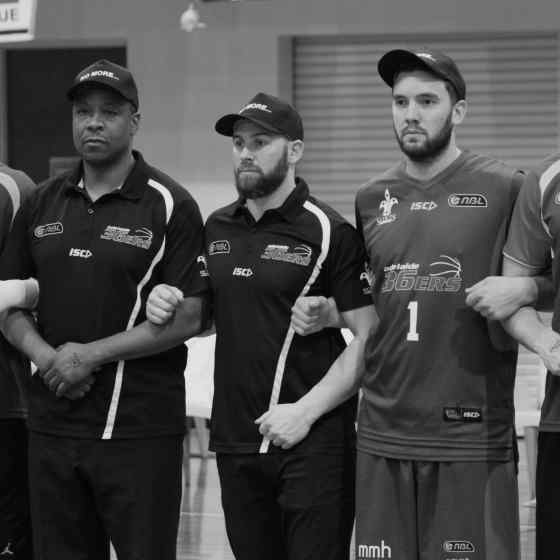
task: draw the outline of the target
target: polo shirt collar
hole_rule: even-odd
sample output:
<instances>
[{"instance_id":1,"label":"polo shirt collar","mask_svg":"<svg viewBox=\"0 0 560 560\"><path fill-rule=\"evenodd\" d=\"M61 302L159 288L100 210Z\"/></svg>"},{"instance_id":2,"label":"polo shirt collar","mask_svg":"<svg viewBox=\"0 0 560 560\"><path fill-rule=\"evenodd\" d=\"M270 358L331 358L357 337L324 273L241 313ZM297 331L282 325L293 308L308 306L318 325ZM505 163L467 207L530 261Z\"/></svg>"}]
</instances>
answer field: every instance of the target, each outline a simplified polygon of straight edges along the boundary
<instances>
[{"instance_id":1,"label":"polo shirt collar","mask_svg":"<svg viewBox=\"0 0 560 560\"><path fill-rule=\"evenodd\" d=\"M141 199L149 178L148 167L140 152L133 150L132 154L135 160L134 164L123 184L117 191L119 196L133 200ZM83 163L81 160L70 173L65 182L66 192L82 192L82 187L79 186L83 176Z\"/></svg>"},{"instance_id":2,"label":"polo shirt collar","mask_svg":"<svg viewBox=\"0 0 560 560\"><path fill-rule=\"evenodd\" d=\"M304 179L296 176L296 186L280 207L265 211L265 215L269 213L275 213L279 215L287 221L293 221L298 215L303 204L309 196L309 189ZM248 211L246 207L246 199L240 196L237 201L232 204L228 210L230 216L246 215Z\"/></svg>"}]
</instances>

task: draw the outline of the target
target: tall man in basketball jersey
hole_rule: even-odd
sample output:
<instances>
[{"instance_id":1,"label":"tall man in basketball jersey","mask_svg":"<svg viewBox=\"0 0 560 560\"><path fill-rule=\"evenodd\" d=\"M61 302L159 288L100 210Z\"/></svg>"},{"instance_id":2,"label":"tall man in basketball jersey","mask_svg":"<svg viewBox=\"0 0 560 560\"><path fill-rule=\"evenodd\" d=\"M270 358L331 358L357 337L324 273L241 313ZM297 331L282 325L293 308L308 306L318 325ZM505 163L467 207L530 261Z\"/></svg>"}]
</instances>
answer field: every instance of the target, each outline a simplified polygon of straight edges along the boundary
<instances>
[{"instance_id":1,"label":"tall man in basketball jersey","mask_svg":"<svg viewBox=\"0 0 560 560\"><path fill-rule=\"evenodd\" d=\"M535 277L551 267L554 287L553 317L551 326L543 324L536 312L534 304L525 305L504 320L504 326L518 341L539 355L547 368L546 390L540 418L536 482L536 560L555 560L558 556L558 540L560 487L556 478L560 461L560 302L558 297L560 236L560 210L560 154L556 153L549 156L528 174L517 201L504 251L503 275L510 278ZM496 294L492 291L481 299L493 306L490 296L497 300ZM539 295L543 292L542 283L539 287Z\"/></svg>"},{"instance_id":2,"label":"tall man in basketball jersey","mask_svg":"<svg viewBox=\"0 0 560 560\"><path fill-rule=\"evenodd\" d=\"M523 175L493 159L458 149L454 129L464 120L467 108L465 82L455 63L443 53L397 50L386 53L377 64L380 75L392 89L392 108L395 136L405 157L402 162L367 183L356 196L357 226L365 242L373 277L373 298L381 321L376 334L368 340L358 431L356 558L388 557L404 560L432 560L462 557L471 560L514 560L519 554L518 502L515 458L513 393L516 358L515 350L497 351L486 319L466 304L465 289L500 270L502 248L510 215ZM305 317L321 315L317 308L312 315L304 308L310 301L297 303L293 317L300 330L306 330Z\"/></svg>"}]
</instances>

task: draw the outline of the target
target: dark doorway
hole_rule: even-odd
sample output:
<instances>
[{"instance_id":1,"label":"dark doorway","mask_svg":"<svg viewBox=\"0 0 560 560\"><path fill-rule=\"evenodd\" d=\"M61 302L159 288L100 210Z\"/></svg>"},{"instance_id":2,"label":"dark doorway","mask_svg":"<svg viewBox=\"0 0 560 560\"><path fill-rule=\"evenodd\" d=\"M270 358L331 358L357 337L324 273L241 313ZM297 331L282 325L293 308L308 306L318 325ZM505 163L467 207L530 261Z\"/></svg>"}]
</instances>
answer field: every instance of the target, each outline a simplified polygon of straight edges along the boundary
<instances>
[{"instance_id":1,"label":"dark doorway","mask_svg":"<svg viewBox=\"0 0 560 560\"><path fill-rule=\"evenodd\" d=\"M6 52L6 85L8 165L24 171L37 183L49 177L49 164L52 158L66 158L75 154L72 140L70 105L66 98L66 91L70 86L74 77L80 70L98 59L105 58L122 65L126 65L126 47L95 47L91 48L14 49Z\"/></svg>"}]
</instances>

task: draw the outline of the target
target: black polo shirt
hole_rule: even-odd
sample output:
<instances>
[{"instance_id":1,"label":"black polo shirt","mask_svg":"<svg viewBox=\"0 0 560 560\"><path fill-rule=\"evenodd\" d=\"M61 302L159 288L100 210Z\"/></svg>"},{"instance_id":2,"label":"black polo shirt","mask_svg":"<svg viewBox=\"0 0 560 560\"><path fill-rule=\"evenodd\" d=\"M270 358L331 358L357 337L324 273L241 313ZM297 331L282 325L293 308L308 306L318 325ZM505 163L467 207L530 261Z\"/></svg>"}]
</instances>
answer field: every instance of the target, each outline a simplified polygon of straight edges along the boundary
<instances>
[{"instance_id":1,"label":"black polo shirt","mask_svg":"<svg viewBox=\"0 0 560 560\"><path fill-rule=\"evenodd\" d=\"M37 321L40 333L54 348L68 341L86 343L129 329L145 320L145 301L153 286L161 282L180 287L186 296L203 295L207 289L206 280L201 277L197 260L203 248L202 222L198 206L186 190L170 178L146 163L138 152L133 152L136 162L122 187L92 202L80 183L82 172L81 166L72 172L47 180L22 206L16 217L0 264L1 278L37 277L40 287ZM106 364L96 375L96 382L86 398L75 401L55 397L36 375L31 384L29 419L31 430L75 437L108 438L143 437L181 433L184 427L185 408L184 389L185 345L149 357Z\"/></svg>"},{"instance_id":2,"label":"black polo shirt","mask_svg":"<svg viewBox=\"0 0 560 560\"><path fill-rule=\"evenodd\" d=\"M254 420L268 410L271 404L294 402L310 390L326 373L345 345L339 329L326 329L312 336L300 337L290 327L291 308L299 295L320 295L335 297L339 310L344 311L370 305L369 285L364 275L365 252L356 230L331 208L311 197L304 181L298 178L296 188L280 208L267 211L257 223L240 200L213 213L207 221L205 230L207 261L213 291L216 332L215 388L211 426L211 447L214 451L231 453L282 452L280 448L264 444ZM348 448L354 444L355 399L351 399L316 421L308 437L293 450L303 452L326 452Z\"/></svg>"}]
</instances>

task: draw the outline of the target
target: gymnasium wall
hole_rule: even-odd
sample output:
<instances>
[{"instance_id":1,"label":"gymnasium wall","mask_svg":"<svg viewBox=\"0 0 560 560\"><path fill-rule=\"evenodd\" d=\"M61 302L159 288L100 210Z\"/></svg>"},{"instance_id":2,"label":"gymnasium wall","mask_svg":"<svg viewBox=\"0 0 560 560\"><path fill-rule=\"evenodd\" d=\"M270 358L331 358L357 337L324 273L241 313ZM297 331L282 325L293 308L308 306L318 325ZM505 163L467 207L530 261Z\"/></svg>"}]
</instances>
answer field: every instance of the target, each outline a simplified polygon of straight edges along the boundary
<instances>
[{"instance_id":1,"label":"gymnasium wall","mask_svg":"<svg viewBox=\"0 0 560 560\"><path fill-rule=\"evenodd\" d=\"M205 214L218 205L229 201L232 195L229 141L212 132L212 126L217 116L239 108L255 91L284 92L290 90L289 80L279 81L283 59L279 54L279 38L294 35L319 34L398 34L419 32L464 33L494 33L512 31L554 30L560 27L557 0L509 0L505 2L497 0L423 0L417 3L406 0L247 0L240 2L214 2L200 5L200 11L208 29L187 33L179 29L179 16L188 6L188 0L38 0L36 45L127 42L129 64L139 82L143 119L142 130L137 143L153 163L160 166L188 186L198 200Z\"/></svg>"}]
</instances>

